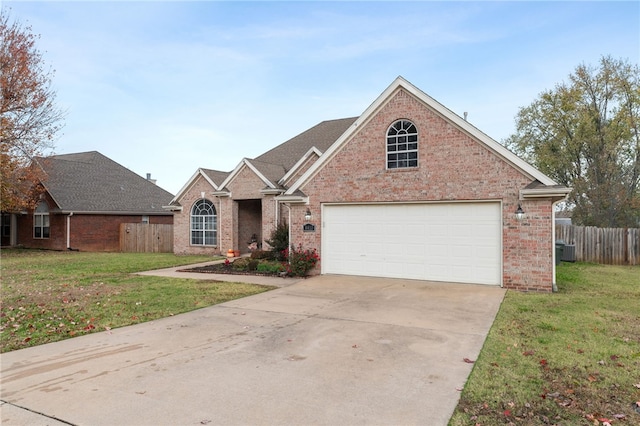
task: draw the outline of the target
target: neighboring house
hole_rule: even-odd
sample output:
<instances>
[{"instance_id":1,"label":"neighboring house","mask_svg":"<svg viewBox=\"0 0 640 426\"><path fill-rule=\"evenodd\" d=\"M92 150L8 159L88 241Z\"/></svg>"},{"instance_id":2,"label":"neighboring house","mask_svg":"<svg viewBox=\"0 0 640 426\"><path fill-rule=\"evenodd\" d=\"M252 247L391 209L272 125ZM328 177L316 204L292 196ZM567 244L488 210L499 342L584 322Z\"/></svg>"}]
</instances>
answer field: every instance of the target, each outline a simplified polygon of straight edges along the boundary
<instances>
[{"instance_id":1,"label":"neighboring house","mask_svg":"<svg viewBox=\"0 0 640 426\"><path fill-rule=\"evenodd\" d=\"M551 291L555 281L554 246L554 205L565 198L571 189L561 186L399 76L359 117L323 122L254 159L244 159L229 173L199 169L166 208L174 211L174 253L225 253L229 248L246 252L253 236L264 246L279 222L289 223L291 245L318 249L321 260L317 273L357 275L496 285L523 290Z\"/></svg>"},{"instance_id":2,"label":"neighboring house","mask_svg":"<svg viewBox=\"0 0 640 426\"><path fill-rule=\"evenodd\" d=\"M85 251L120 251L120 223L173 224L173 214L161 208L172 199L173 195L156 185L149 176L145 179L96 151L87 152L36 158L35 162L45 171L45 178L42 183L45 191L34 210L12 215L16 230L12 241L7 244L35 248L62 250L69 249ZM11 218L7 216L7 222L12 223Z\"/></svg>"},{"instance_id":3,"label":"neighboring house","mask_svg":"<svg viewBox=\"0 0 640 426\"><path fill-rule=\"evenodd\" d=\"M559 211L555 211L555 223L558 225L572 225L572 211L568 210L563 210Z\"/></svg>"}]
</instances>

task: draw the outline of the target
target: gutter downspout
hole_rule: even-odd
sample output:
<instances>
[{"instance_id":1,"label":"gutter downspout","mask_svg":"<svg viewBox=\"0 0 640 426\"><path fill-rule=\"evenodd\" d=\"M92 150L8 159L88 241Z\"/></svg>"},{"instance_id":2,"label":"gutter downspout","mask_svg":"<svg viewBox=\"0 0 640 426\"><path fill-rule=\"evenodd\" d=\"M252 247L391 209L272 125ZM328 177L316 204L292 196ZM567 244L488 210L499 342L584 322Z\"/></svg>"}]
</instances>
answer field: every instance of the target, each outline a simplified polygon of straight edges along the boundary
<instances>
[{"instance_id":1,"label":"gutter downspout","mask_svg":"<svg viewBox=\"0 0 640 426\"><path fill-rule=\"evenodd\" d=\"M71 250L70 241L70 228L71 224L70 220L73 215L73 212L70 212L66 218L66 246L68 250Z\"/></svg>"},{"instance_id":2,"label":"gutter downspout","mask_svg":"<svg viewBox=\"0 0 640 426\"><path fill-rule=\"evenodd\" d=\"M553 273L552 282L552 292L558 292L556 277L556 251L555 247L556 235L556 226L555 222L556 214L555 208L557 204L564 200L560 200L552 203L552 255L553 253L552 260L552 269Z\"/></svg>"},{"instance_id":3,"label":"gutter downspout","mask_svg":"<svg viewBox=\"0 0 640 426\"><path fill-rule=\"evenodd\" d=\"M289 204L288 207L288 233L289 247L286 249L288 249L291 247L292 243L291 232L292 228L291 223L291 209ZM289 256L288 262L290 265L291 261L290 258Z\"/></svg>"}]
</instances>

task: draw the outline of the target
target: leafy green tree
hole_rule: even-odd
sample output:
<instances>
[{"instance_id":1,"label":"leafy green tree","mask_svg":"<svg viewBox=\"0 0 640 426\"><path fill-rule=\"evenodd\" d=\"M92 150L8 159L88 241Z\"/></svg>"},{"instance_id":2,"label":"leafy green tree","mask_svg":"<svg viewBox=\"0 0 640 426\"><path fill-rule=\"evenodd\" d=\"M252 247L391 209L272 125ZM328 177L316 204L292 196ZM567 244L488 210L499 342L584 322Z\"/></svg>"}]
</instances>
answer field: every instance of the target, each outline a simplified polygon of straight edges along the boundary
<instances>
[{"instance_id":1,"label":"leafy green tree","mask_svg":"<svg viewBox=\"0 0 640 426\"><path fill-rule=\"evenodd\" d=\"M505 145L561 184L572 187L573 191L568 198L569 205L573 210L573 223L591 226L610 227L636 227L640 225L640 71L638 65L608 57L602 57L597 68L580 64L569 77L569 81L557 85L554 89L543 92L531 105L521 108L516 118L516 132L505 141Z\"/></svg>"}]
</instances>

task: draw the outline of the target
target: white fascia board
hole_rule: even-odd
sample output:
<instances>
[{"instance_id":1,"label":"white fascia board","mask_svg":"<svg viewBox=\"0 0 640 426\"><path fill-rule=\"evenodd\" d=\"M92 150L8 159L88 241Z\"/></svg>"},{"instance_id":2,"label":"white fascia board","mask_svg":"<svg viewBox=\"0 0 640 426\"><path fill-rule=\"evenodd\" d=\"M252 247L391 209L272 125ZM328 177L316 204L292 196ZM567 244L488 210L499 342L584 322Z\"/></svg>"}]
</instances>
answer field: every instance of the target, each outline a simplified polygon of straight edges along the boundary
<instances>
[{"instance_id":1,"label":"white fascia board","mask_svg":"<svg viewBox=\"0 0 640 426\"><path fill-rule=\"evenodd\" d=\"M183 206L171 205L167 205L169 206L162 206L162 209L169 211L177 211L182 212L183 210Z\"/></svg>"},{"instance_id":2,"label":"white fascia board","mask_svg":"<svg viewBox=\"0 0 640 426\"><path fill-rule=\"evenodd\" d=\"M276 186L259 171L249 160L245 158L244 160L243 160L248 167L266 184L269 188L276 189Z\"/></svg>"},{"instance_id":3,"label":"white fascia board","mask_svg":"<svg viewBox=\"0 0 640 426\"><path fill-rule=\"evenodd\" d=\"M550 186L557 185L555 181L513 153L501 144L493 139L434 99L402 78L402 81L406 84L401 87L415 96L445 118L485 145L495 153L533 179L537 180L546 185Z\"/></svg>"},{"instance_id":4,"label":"white fascia board","mask_svg":"<svg viewBox=\"0 0 640 426\"><path fill-rule=\"evenodd\" d=\"M373 116L374 112L383 104L397 88L404 79L398 77L352 124L322 155L292 186L286 191L285 195L289 195L294 193L305 183L321 169L325 163L329 161L342 146L369 118Z\"/></svg>"},{"instance_id":5,"label":"white fascia board","mask_svg":"<svg viewBox=\"0 0 640 426\"><path fill-rule=\"evenodd\" d=\"M403 78L399 75L392 83L325 152L318 161L314 164L287 190L286 194L291 194L296 191L322 168L335 154L349 138L356 133L359 128L372 118L378 109L385 104L396 91L402 89L413 95L430 108L471 136L481 142L499 156L531 178L537 180L546 185L558 185L555 181L538 170L459 116Z\"/></svg>"},{"instance_id":6,"label":"white fascia board","mask_svg":"<svg viewBox=\"0 0 640 426\"><path fill-rule=\"evenodd\" d=\"M524 189L520 190L520 199L545 198L554 197L560 197L565 198L572 190L572 188L564 187L549 187L547 188Z\"/></svg>"},{"instance_id":7,"label":"white fascia board","mask_svg":"<svg viewBox=\"0 0 640 426\"><path fill-rule=\"evenodd\" d=\"M225 188L235 177L242 169L243 167L247 167L251 169L265 184L271 188L275 188L275 185L271 182L254 167L247 158L243 158L243 159L221 184L220 184L219 188Z\"/></svg>"},{"instance_id":8,"label":"white fascia board","mask_svg":"<svg viewBox=\"0 0 640 426\"><path fill-rule=\"evenodd\" d=\"M317 155L319 158L323 153L314 146L313 145L296 163L277 183L282 184L288 180L310 157L313 154Z\"/></svg>"},{"instance_id":9,"label":"white fascia board","mask_svg":"<svg viewBox=\"0 0 640 426\"><path fill-rule=\"evenodd\" d=\"M303 204L308 204L309 202L309 197L305 196L293 195L288 195L284 194L286 195L282 195L275 198L278 202L290 203Z\"/></svg>"},{"instance_id":10,"label":"white fascia board","mask_svg":"<svg viewBox=\"0 0 640 426\"><path fill-rule=\"evenodd\" d=\"M55 213L65 214L84 215L116 215L139 216L145 215L152 216L166 216L174 214L169 211L110 211L90 211L66 210L60 210L60 211ZM162 208L164 209L164 205Z\"/></svg>"},{"instance_id":11,"label":"white fascia board","mask_svg":"<svg viewBox=\"0 0 640 426\"><path fill-rule=\"evenodd\" d=\"M260 190L260 193L264 195L271 195L282 194L284 191L284 189L275 188L265 188Z\"/></svg>"},{"instance_id":12,"label":"white fascia board","mask_svg":"<svg viewBox=\"0 0 640 426\"><path fill-rule=\"evenodd\" d=\"M228 184L240 171L245 165L245 160L247 159L242 159L234 169L220 185L219 188L225 188Z\"/></svg>"},{"instance_id":13,"label":"white fascia board","mask_svg":"<svg viewBox=\"0 0 640 426\"><path fill-rule=\"evenodd\" d=\"M215 191L219 188L215 184L204 172L201 167L197 169L197 170L187 182L180 190L177 195L173 198L169 204L173 204L173 203L178 201L184 194L193 184L200 174L209 184L211 184Z\"/></svg>"}]
</instances>

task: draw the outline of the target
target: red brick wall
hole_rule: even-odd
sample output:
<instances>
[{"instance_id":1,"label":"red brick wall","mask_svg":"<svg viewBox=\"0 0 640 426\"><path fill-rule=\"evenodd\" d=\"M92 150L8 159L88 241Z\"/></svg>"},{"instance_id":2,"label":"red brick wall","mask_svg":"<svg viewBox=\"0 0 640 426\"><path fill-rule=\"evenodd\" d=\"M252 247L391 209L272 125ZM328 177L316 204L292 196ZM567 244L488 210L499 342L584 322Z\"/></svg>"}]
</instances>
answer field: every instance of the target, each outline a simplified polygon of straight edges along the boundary
<instances>
[{"instance_id":1,"label":"red brick wall","mask_svg":"<svg viewBox=\"0 0 640 426\"><path fill-rule=\"evenodd\" d=\"M50 238L34 239L33 218L33 212L31 211L27 214L17 216L17 244L29 248L33 248L57 250L66 250L66 228L65 221L66 215L60 215L50 214L49 218L50 224Z\"/></svg>"},{"instance_id":2,"label":"red brick wall","mask_svg":"<svg viewBox=\"0 0 640 426\"><path fill-rule=\"evenodd\" d=\"M233 200L261 199L262 197L260 190L267 186L249 167L244 166L233 179L229 184L228 187L232 194Z\"/></svg>"},{"instance_id":3,"label":"red brick wall","mask_svg":"<svg viewBox=\"0 0 640 426\"><path fill-rule=\"evenodd\" d=\"M218 218L219 247L213 248L209 247L191 246L189 232L190 212L194 202L201 198L201 192L211 193L214 189L204 178L198 177L178 201L183 207L183 212L176 212L174 222L174 253L179 254L200 254L204 253L221 254L225 255L228 249L236 249L245 254L248 250L248 242L254 232L265 249L264 240L270 238L271 234L275 228L276 214L275 195L265 195L260 192L266 185L250 168L244 167L227 186L233 197L218 197L206 196L213 202L216 207ZM304 165L305 170L309 165Z\"/></svg>"},{"instance_id":4,"label":"red brick wall","mask_svg":"<svg viewBox=\"0 0 640 426\"><path fill-rule=\"evenodd\" d=\"M191 246L190 241L190 218L191 210L195 202L201 199L201 193L205 191L205 198L212 202L215 206L218 217L218 242L220 239L220 222L221 216L219 199L210 195L214 189L208 181L201 176L198 176L191 186L178 201L183 208L182 212L175 212L174 217L174 242L173 240L174 253L183 255L188 254L220 254L220 249L219 245L214 247L206 246ZM224 219L224 208L222 216Z\"/></svg>"},{"instance_id":5,"label":"red brick wall","mask_svg":"<svg viewBox=\"0 0 640 426\"><path fill-rule=\"evenodd\" d=\"M302 242L305 247L321 248L320 208L322 203L479 200L503 200L503 283L506 287L530 290L551 291L553 279L551 216L552 206L550 200L520 202L528 218L521 222L516 221L513 213L517 208L519 191L532 181L493 153L487 147L441 117L412 96L401 90L373 116L301 190L310 197L310 209L315 219L316 233L302 233L302 227L307 206L293 206L291 215L292 244ZM386 134L388 127L398 119L409 119L416 125L419 133L419 167L414 169L386 170Z\"/></svg>"},{"instance_id":6,"label":"red brick wall","mask_svg":"<svg viewBox=\"0 0 640 426\"><path fill-rule=\"evenodd\" d=\"M120 230L120 224L125 223L142 223L142 215L79 215L75 214L70 219L70 247L84 251L120 251L120 244L119 240ZM173 224L173 215L167 216L149 216L149 223L154 224Z\"/></svg>"},{"instance_id":7,"label":"red brick wall","mask_svg":"<svg viewBox=\"0 0 640 426\"><path fill-rule=\"evenodd\" d=\"M286 186L290 186L302 176L319 158L315 153L310 155L310 156L299 168L295 173L290 176L288 180L283 184Z\"/></svg>"},{"instance_id":8,"label":"red brick wall","mask_svg":"<svg viewBox=\"0 0 640 426\"><path fill-rule=\"evenodd\" d=\"M276 214L276 204L274 195L266 195L262 200L262 239L261 241L263 249L267 250L271 247L264 241L270 239L272 235L276 228L277 223ZM278 211L278 215L282 214ZM282 220L281 218L278 219Z\"/></svg>"},{"instance_id":9,"label":"red brick wall","mask_svg":"<svg viewBox=\"0 0 640 426\"><path fill-rule=\"evenodd\" d=\"M69 218L70 230L70 248L82 251L105 252L115 252L120 250L119 231L121 223L142 223L142 215L107 215L75 214ZM29 214L18 217L18 244L30 248L37 248L59 250L67 250L67 220L69 215L50 213L50 238L38 239L33 238L33 214ZM153 224L173 224L173 216L169 215L149 216L149 222Z\"/></svg>"}]
</instances>

